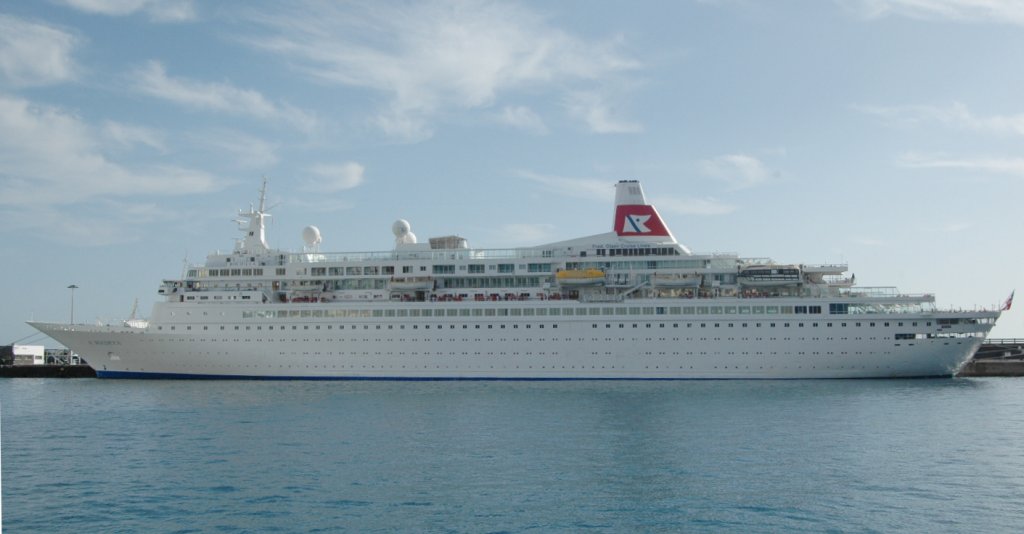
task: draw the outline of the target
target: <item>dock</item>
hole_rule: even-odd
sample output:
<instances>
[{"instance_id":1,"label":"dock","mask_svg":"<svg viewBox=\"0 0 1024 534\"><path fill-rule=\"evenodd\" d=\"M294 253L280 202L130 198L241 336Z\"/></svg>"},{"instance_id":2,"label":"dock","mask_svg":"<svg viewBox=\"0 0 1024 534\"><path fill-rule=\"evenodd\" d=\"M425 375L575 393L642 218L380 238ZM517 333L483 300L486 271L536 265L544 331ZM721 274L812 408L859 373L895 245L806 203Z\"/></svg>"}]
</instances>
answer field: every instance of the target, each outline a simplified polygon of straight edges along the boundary
<instances>
[{"instance_id":1,"label":"dock","mask_svg":"<svg viewBox=\"0 0 1024 534\"><path fill-rule=\"evenodd\" d=\"M1024 339L990 339L985 341L974 356L960 372L957 376L964 377L1013 377L1024 376Z\"/></svg>"},{"instance_id":2,"label":"dock","mask_svg":"<svg viewBox=\"0 0 1024 534\"><path fill-rule=\"evenodd\" d=\"M95 378L97 373L88 365L47 364L45 365L0 365L0 378Z\"/></svg>"}]
</instances>

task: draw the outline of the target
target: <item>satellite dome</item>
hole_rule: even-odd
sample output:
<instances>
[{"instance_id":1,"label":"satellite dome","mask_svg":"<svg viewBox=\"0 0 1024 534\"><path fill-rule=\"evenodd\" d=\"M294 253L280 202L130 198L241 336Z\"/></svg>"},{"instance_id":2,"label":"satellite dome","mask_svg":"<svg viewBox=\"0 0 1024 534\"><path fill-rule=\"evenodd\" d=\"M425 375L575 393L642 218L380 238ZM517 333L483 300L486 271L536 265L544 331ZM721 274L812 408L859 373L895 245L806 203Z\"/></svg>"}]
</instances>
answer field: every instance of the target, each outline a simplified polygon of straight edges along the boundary
<instances>
[{"instance_id":1,"label":"satellite dome","mask_svg":"<svg viewBox=\"0 0 1024 534\"><path fill-rule=\"evenodd\" d=\"M399 219L393 223L392 228L396 244L413 244L417 243L417 238L411 231L411 226L409 222L403 219Z\"/></svg>"},{"instance_id":2,"label":"satellite dome","mask_svg":"<svg viewBox=\"0 0 1024 534\"><path fill-rule=\"evenodd\" d=\"M307 247L314 247L320 244L322 240L321 234L318 228L311 225L304 228L302 232L302 237Z\"/></svg>"},{"instance_id":3,"label":"satellite dome","mask_svg":"<svg viewBox=\"0 0 1024 534\"><path fill-rule=\"evenodd\" d=\"M393 233L396 237L400 237L407 234L411 231L411 227L409 222L403 219L399 219L393 223L392 228Z\"/></svg>"}]
</instances>

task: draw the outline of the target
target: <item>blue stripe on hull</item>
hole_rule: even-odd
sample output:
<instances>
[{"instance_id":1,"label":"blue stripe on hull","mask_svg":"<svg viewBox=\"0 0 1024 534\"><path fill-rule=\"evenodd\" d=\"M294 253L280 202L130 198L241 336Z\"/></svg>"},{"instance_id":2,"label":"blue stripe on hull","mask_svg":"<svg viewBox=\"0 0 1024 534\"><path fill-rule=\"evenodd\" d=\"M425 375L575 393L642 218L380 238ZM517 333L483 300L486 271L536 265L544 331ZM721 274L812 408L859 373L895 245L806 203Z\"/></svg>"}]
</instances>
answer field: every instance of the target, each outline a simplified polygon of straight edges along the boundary
<instances>
[{"instance_id":1,"label":"blue stripe on hull","mask_svg":"<svg viewBox=\"0 0 1024 534\"><path fill-rule=\"evenodd\" d=\"M219 375L114 371L96 371L97 378L132 379L173 379L196 380L300 380L333 381L353 380L366 381L581 381L612 381L617 380L640 381L720 380L777 380L886 379L886 377L811 378L777 378L771 377L753 378L653 377L454 377L353 376L263 376L241 375ZM930 378L953 378L951 374L891 377L897 379Z\"/></svg>"}]
</instances>

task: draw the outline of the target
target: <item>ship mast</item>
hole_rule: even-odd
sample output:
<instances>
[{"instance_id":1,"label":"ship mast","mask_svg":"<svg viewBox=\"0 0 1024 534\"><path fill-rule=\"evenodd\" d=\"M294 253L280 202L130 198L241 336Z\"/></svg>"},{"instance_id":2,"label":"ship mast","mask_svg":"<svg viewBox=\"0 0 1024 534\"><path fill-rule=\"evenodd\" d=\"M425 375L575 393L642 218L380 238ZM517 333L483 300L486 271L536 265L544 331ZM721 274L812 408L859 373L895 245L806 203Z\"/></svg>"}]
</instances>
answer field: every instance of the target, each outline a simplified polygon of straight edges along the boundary
<instances>
[{"instance_id":1,"label":"ship mast","mask_svg":"<svg viewBox=\"0 0 1024 534\"><path fill-rule=\"evenodd\" d=\"M260 192L258 210L251 205L248 212L239 211L239 215L242 219L236 220L240 225L240 230L245 234L244 238L236 242L236 252L247 254L258 254L267 252L269 248L266 241L265 230L265 219L271 215L266 212L266 199L267 179L264 175Z\"/></svg>"}]
</instances>

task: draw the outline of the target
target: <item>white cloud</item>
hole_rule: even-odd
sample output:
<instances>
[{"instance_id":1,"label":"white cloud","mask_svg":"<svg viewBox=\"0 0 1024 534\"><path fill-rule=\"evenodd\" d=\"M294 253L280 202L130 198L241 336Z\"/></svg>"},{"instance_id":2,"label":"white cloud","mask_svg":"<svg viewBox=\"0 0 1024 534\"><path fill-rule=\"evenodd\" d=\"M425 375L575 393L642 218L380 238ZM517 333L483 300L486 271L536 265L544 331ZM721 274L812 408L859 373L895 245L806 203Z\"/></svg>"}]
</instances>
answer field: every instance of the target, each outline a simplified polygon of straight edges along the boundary
<instances>
[{"instance_id":1,"label":"white cloud","mask_svg":"<svg viewBox=\"0 0 1024 534\"><path fill-rule=\"evenodd\" d=\"M421 139L432 134L431 122L444 112L492 107L501 94L523 89L552 88L560 92L577 84L594 85L625 71L639 68L639 63L620 52L621 44L616 38L606 42L584 40L550 25L544 17L517 3L440 1L394 5L382 3L348 4L310 3L271 13L254 14L251 18L270 29L249 39L250 45L285 56L309 76L331 83L379 91L389 96L389 101L374 120L382 130L397 137Z\"/></svg>"},{"instance_id":2,"label":"white cloud","mask_svg":"<svg viewBox=\"0 0 1024 534\"><path fill-rule=\"evenodd\" d=\"M110 16L126 16L141 12L146 13L153 22L182 22L196 19L196 14L192 0L63 0L66 5L85 12Z\"/></svg>"},{"instance_id":3,"label":"white cloud","mask_svg":"<svg viewBox=\"0 0 1024 534\"><path fill-rule=\"evenodd\" d=\"M942 228L944 232L953 233L957 233L965 231L970 229L974 226L972 223L962 222L950 222L945 224Z\"/></svg>"},{"instance_id":4,"label":"white cloud","mask_svg":"<svg viewBox=\"0 0 1024 534\"><path fill-rule=\"evenodd\" d=\"M178 195L211 191L220 187L215 179L204 172L169 166L153 166L131 169L110 160L103 154L100 141L105 134L58 108L35 105L24 99L0 95L0 144L0 205L17 205L38 206L74 204L101 197L125 197L139 195Z\"/></svg>"},{"instance_id":5,"label":"white cloud","mask_svg":"<svg viewBox=\"0 0 1024 534\"><path fill-rule=\"evenodd\" d=\"M915 105L901 106L855 106L855 108L865 113L879 117L891 123L916 126L922 123L934 122L960 129L999 134L1007 134L1024 135L1024 114L1008 115L977 116L967 106L959 102L954 102L946 106Z\"/></svg>"},{"instance_id":6,"label":"white cloud","mask_svg":"<svg viewBox=\"0 0 1024 534\"><path fill-rule=\"evenodd\" d=\"M277 154L278 145L241 132L222 129L218 129L191 136L191 138L201 149L214 151L219 159L227 160L234 167L242 169L264 169L277 163L279 159Z\"/></svg>"},{"instance_id":7,"label":"white cloud","mask_svg":"<svg viewBox=\"0 0 1024 534\"><path fill-rule=\"evenodd\" d=\"M76 67L71 57L71 53L78 40L72 35L61 30L0 13L0 80L16 87L46 85L75 79Z\"/></svg>"},{"instance_id":8,"label":"white cloud","mask_svg":"<svg viewBox=\"0 0 1024 534\"><path fill-rule=\"evenodd\" d=\"M137 241L146 237L146 225L157 223L177 221L180 214L171 213L152 202L120 202L104 198L99 198L70 210L65 206L0 206L0 220L8 232L29 233L40 238L75 246L102 246Z\"/></svg>"},{"instance_id":9,"label":"white cloud","mask_svg":"<svg viewBox=\"0 0 1024 534\"><path fill-rule=\"evenodd\" d=\"M570 115L579 119L586 123L594 133L635 133L643 131L643 127L638 123L622 119L602 95L592 92L577 92L569 95L566 100L566 106Z\"/></svg>"},{"instance_id":10,"label":"white cloud","mask_svg":"<svg viewBox=\"0 0 1024 534\"><path fill-rule=\"evenodd\" d=\"M702 173L725 182L734 190L743 189L759 185L766 181L776 174L769 170L761 161L754 157L742 154L729 154L701 161L698 166Z\"/></svg>"},{"instance_id":11,"label":"white cloud","mask_svg":"<svg viewBox=\"0 0 1024 534\"><path fill-rule=\"evenodd\" d=\"M930 155L914 153L907 153L901 156L899 163L902 167L913 168L956 169L992 173L1000 173L1020 175L1024 175L1024 158L952 158L939 155Z\"/></svg>"},{"instance_id":12,"label":"white cloud","mask_svg":"<svg viewBox=\"0 0 1024 534\"><path fill-rule=\"evenodd\" d=\"M547 127L541 117L529 108L524 106L519 106L513 107L509 106L504 108L498 118L500 122L509 125L518 129L541 135L548 133Z\"/></svg>"},{"instance_id":13,"label":"white cloud","mask_svg":"<svg viewBox=\"0 0 1024 534\"><path fill-rule=\"evenodd\" d=\"M364 182L365 167L355 162L347 162L338 164L317 164L307 170L317 177L307 182L303 189L316 192L333 193L358 187Z\"/></svg>"},{"instance_id":14,"label":"white cloud","mask_svg":"<svg viewBox=\"0 0 1024 534\"><path fill-rule=\"evenodd\" d=\"M736 211L736 206L724 203L710 197L704 198L672 198L662 197L651 201L658 209L663 211L686 215L719 215L728 214Z\"/></svg>"},{"instance_id":15,"label":"white cloud","mask_svg":"<svg viewBox=\"0 0 1024 534\"><path fill-rule=\"evenodd\" d=\"M105 121L102 130L103 137L111 144L123 148L133 148L139 145L147 146L162 152L166 151L166 146L163 134L156 130L149 128L135 125L131 125L113 121Z\"/></svg>"},{"instance_id":16,"label":"white cloud","mask_svg":"<svg viewBox=\"0 0 1024 534\"><path fill-rule=\"evenodd\" d=\"M312 131L316 124L315 117L288 104L274 104L257 91L237 88L227 83L212 83L169 77L161 63L156 61L149 61L145 66L135 71L136 87L146 94L195 109L212 111L273 121L281 121L306 132Z\"/></svg>"},{"instance_id":17,"label":"white cloud","mask_svg":"<svg viewBox=\"0 0 1024 534\"><path fill-rule=\"evenodd\" d=\"M852 239L854 243L865 246L877 247L886 245L886 242L882 240L868 236L854 236Z\"/></svg>"},{"instance_id":18,"label":"white cloud","mask_svg":"<svg viewBox=\"0 0 1024 534\"><path fill-rule=\"evenodd\" d=\"M845 4L852 6L866 16L872 18L895 15L921 19L941 19L968 22L991 22L1024 25L1024 3L1019 0L852 0L845 0Z\"/></svg>"},{"instance_id":19,"label":"white cloud","mask_svg":"<svg viewBox=\"0 0 1024 534\"><path fill-rule=\"evenodd\" d=\"M529 171L519 171L518 175L529 180L539 183L547 189L561 195L592 200L597 200L607 202L613 202L615 189L609 181L585 178L577 178L543 175Z\"/></svg>"}]
</instances>

